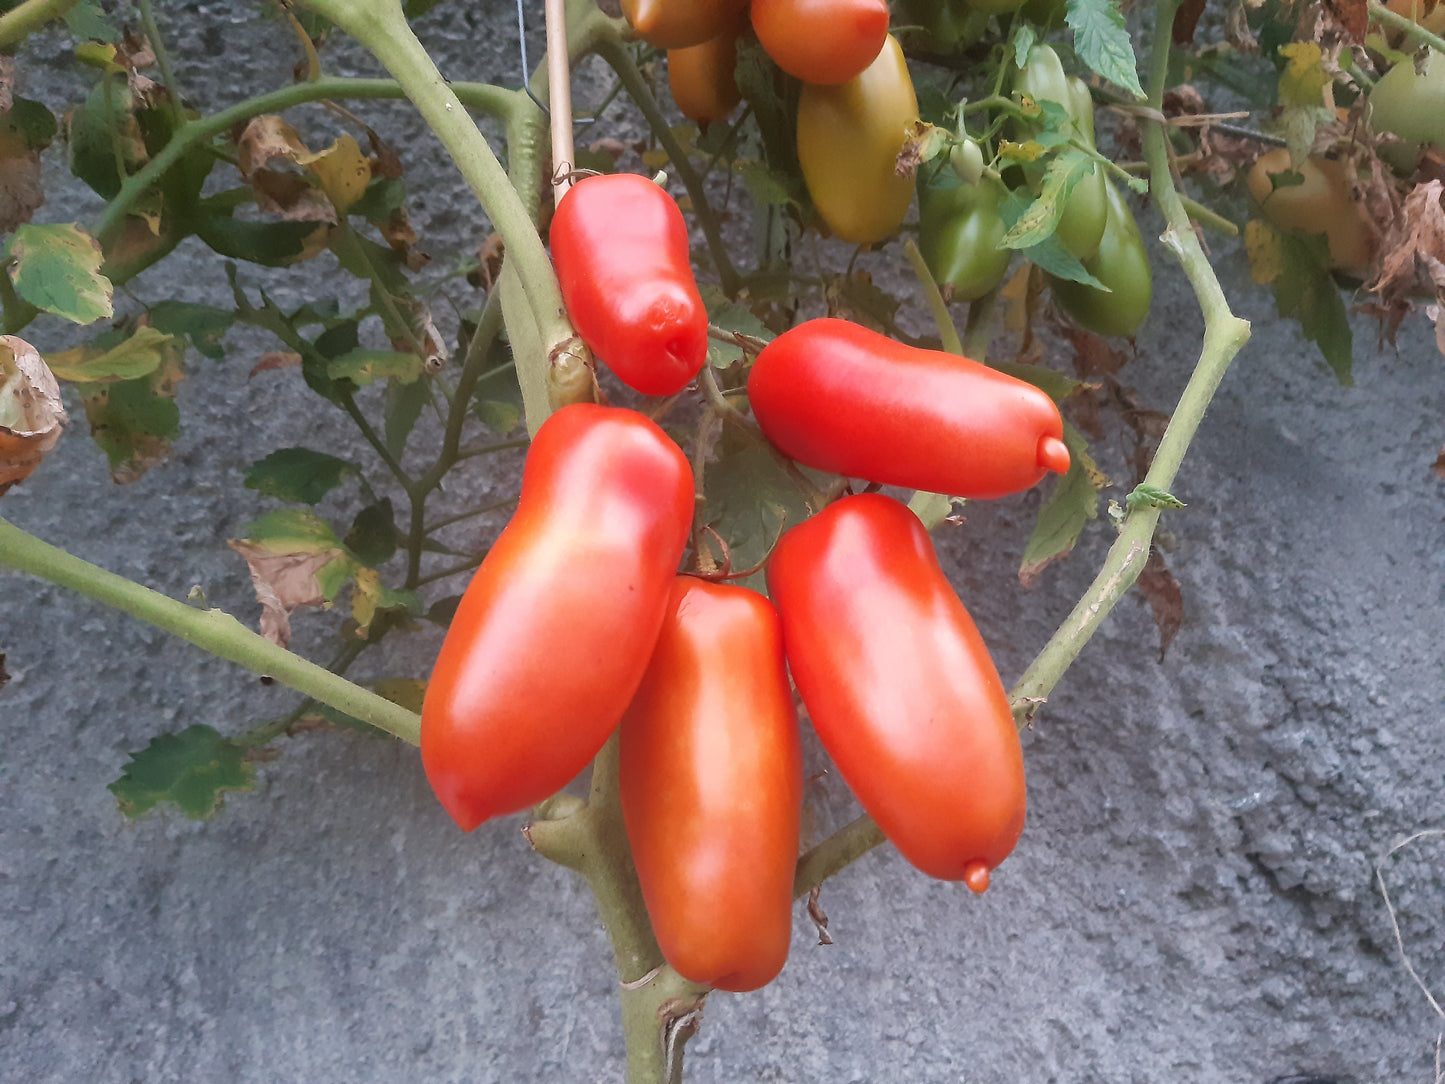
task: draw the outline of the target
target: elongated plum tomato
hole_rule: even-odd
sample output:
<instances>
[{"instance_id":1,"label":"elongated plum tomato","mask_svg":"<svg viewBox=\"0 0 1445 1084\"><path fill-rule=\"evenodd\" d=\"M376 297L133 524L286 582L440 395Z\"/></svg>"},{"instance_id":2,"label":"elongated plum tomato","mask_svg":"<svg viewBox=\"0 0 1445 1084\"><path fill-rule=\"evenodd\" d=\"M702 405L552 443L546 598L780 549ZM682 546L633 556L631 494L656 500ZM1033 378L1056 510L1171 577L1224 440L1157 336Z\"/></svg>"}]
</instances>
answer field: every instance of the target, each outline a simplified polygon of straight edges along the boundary
<instances>
[{"instance_id":1,"label":"elongated plum tomato","mask_svg":"<svg viewBox=\"0 0 1445 1084\"><path fill-rule=\"evenodd\" d=\"M964 881L976 893L987 888L990 872L1013 850L1026 816L1023 759L1007 696L983 640L940 568L927 532L909 508L879 493L846 497L783 535L766 572L769 590L781 616L786 654L796 684L820 740L861 804L909 862L932 877Z\"/></svg>"},{"instance_id":2,"label":"elongated plum tomato","mask_svg":"<svg viewBox=\"0 0 1445 1084\"><path fill-rule=\"evenodd\" d=\"M809 85L836 85L845 83L865 70L878 56L888 35L889 15L887 0L752 0L750 11L752 25L765 52L780 68Z\"/></svg>"},{"instance_id":3,"label":"elongated plum tomato","mask_svg":"<svg viewBox=\"0 0 1445 1084\"><path fill-rule=\"evenodd\" d=\"M919 118L916 95L901 46L891 35L873 63L856 77L838 86L805 85L799 95L796 138L799 163L809 195L823 220L840 239L857 244L877 243L896 232L907 212L916 186L914 176L897 176L896 161L907 139L909 125Z\"/></svg>"},{"instance_id":4,"label":"elongated plum tomato","mask_svg":"<svg viewBox=\"0 0 1445 1084\"><path fill-rule=\"evenodd\" d=\"M799 734L776 611L762 595L745 588L710 584L688 576L676 579L651 663L621 726L621 800L627 830L647 910L663 956L684 978L734 992L759 988L777 975L788 955L793 879L798 850L802 779Z\"/></svg>"},{"instance_id":5,"label":"elongated plum tomato","mask_svg":"<svg viewBox=\"0 0 1445 1084\"><path fill-rule=\"evenodd\" d=\"M714 38L736 25L748 5L748 0L621 0L621 6L627 21L644 41L659 49L672 49L689 47Z\"/></svg>"},{"instance_id":6,"label":"elongated plum tomato","mask_svg":"<svg viewBox=\"0 0 1445 1084\"><path fill-rule=\"evenodd\" d=\"M586 345L627 385L646 395L673 395L695 377L707 355L707 314L691 268L687 226L674 198L651 180L631 174L588 176L572 186L559 203L550 228L551 250L567 314Z\"/></svg>"},{"instance_id":7,"label":"elongated plum tomato","mask_svg":"<svg viewBox=\"0 0 1445 1084\"><path fill-rule=\"evenodd\" d=\"M588 764L615 728L641 680L664 616L672 582L689 533L694 505L693 478L684 453L652 422L635 411L578 403L557 411L540 428L527 455L518 510L486 556L460 603L431 676L422 711L421 754L428 780L447 811L467 832L489 818L524 809L558 791Z\"/></svg>"},{"instance_id":8,"label":"elongated plum tomato","mask_svg":"<svg viewBox=\"0 0 1445 1084\"><path fill-rule=\"evenodd\" d=\"M906 346L861 326L839 319L815 319L798 325L769 343L756 358L748 380L748 397L760 429L777 448L801 464L855 478L963 497L992 498L1028 489L1051 471L1066 472L1070 457L1062 439L1062 417L1052 400L1038 388L971 360L948 353Z\"/></svg>"},{"instance_id":9,"label":"elongated plum tomato","mask_svg":"<svg viewBox=\"0 0 1445 1084\"><path fill-rule=\"evenodd\" d=\"M742 99L735 77L738 32L734 29L699 45L667 51L668 77L674 100L683 115L703 126L725 119Z\"/></svg>"}]
</instances>

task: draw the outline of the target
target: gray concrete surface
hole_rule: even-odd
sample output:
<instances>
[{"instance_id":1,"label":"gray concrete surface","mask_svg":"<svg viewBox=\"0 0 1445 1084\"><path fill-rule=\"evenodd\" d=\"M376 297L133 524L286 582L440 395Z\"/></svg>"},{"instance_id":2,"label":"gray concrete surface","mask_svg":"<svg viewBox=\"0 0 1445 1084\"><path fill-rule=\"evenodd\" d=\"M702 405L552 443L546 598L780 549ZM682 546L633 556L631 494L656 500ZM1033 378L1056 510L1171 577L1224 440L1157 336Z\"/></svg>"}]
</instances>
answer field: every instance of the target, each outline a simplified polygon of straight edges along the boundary
<instances>
[{"instance_id":1,"label":"gray concrete surface","mask_svg":"<svg viewBox=\"0 0 1445 1084\"><path fill-rule=\"evenodd\" d=\"M825 886L836 945L818 948L800 909L791 961L778 981L755 995L714 995L688 1059L692 1082L1267 1082L1304 1073L1351 1084L1428 1084L1442 1022L1402 968L1372 866L1404 834L1445 825L1444 485L1429 469L1445 435L1445 365L1418 324L1405 328L1398 350L1361 349L1356 388L1339 388L1248 279L1241 252L1221 246L1220 272L1256 335L1221 389L1176 487L1189 508L1166 516L1187 621L1162 663L1146 605L1128 597L1072 669L1026 741L1031 807L1025 837L984 898L919 875L883 847ZM607 944L579 882L528 853L515 818L463 837L430 797L414 749L349 733L303 735L206 824L163 812L127 824L104 787L152 735L202 722L230 732L288 708L294 697L131 620L33 580L0 573L0 645L14 679L0 695L0 1078L9 1081L620 1081L622 1052ZM178 596L201 583L217 606L256 616L244 568L222 542L269 504L240 486L244 466L284 443L349 452L350 432L285 374L246 380L262 340L235 333L226 363L194 359L180 397L186 428L171 463L126 489L111 486L80 422L35 478L3 499L4 516L88 559ZM1109 541L1103 525L1027 595L1013 577L1039 496L969 507L967 523L941 536L951 572L1009 680L1017 675L1089 581ZM283 80L293 58L280 30L238 3L165 6L180 30L180 76L209 107ZM1169 410L1193 363L1201 325L1183 279L1158 258L1159 297L1126 377L1149 404ZM1445 850L1428 840L1395 858L1388 871L1404 937L1423 980L1445 992ZM401 148L426 200L416 218L436 250L476 238L477 217L452 171L402 106L367 107L366 116ZM513 68L507 5L489 0L478 11L429 17L423 35L451 75L483 77ZM224 284L205 252L191 246L134 286L140 297L205 299ZM62 40L43 40L21 65L33 91L65 94ZM437 642L422 634L363 666L362 677L423 672ZM809 796L825 825L854 815L841 784L824 780ZM299 617L297 649L321 657L333 642L334 618ZM94 213L94 201L60 186L40 219L61 222ZM501 475L465 481L478 492L515 483L516 458ZM66 328L36 327L42 346L67 345ZM1104 465L1120 473L1118 448L1104 448ZM311 271L278 277L304 291Z\"/></svg>"}]
</instances>

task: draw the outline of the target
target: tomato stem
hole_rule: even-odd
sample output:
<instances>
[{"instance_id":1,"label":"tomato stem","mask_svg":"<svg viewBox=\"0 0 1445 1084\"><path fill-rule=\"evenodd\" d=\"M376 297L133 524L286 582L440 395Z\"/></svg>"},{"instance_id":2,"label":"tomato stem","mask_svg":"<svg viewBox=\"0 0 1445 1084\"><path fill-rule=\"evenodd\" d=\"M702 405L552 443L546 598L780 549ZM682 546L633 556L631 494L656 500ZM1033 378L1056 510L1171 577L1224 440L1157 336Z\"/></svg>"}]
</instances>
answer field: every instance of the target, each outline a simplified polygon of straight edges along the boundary
<instances>
[{"instance_id":1,"label":"tomato stem","mask_svg":"<svg viewBox=\"0 0 1445 1084\"><path fill-rule=\"evenodd\" d=\"M0 17L0 49L4 49L22 40L47 22L64 16L79 0L26 0Z\"/></svg>"},{"instance_id":2,"label":"tomato stem","mask_svg":"<svg viewBox=\"0 0 1445 1084\"><path fill-rule=\"evenodd\" d=\"M217 655L266 676L415 745L419 743L419 716L281 647L243 626L236 618L217 609L201 610L145 587L67 553L0 519L0 563L42 578L127 613Z\"/></svg>"},{"instance_id":3,"label":"tomato stem","mask_svg":"<svg viewBox=\"0 0 1445 1084\"><path fill-rule=\"evenodd\" d=\"M1370 0L1368 7L1370 17L1373 21L1403 32L1408 36L1428 45L1438 52L1445 53L1445 39L1433 33L1406 17L1398 14L1376 0Z\"/></svg>"}]
</instances>

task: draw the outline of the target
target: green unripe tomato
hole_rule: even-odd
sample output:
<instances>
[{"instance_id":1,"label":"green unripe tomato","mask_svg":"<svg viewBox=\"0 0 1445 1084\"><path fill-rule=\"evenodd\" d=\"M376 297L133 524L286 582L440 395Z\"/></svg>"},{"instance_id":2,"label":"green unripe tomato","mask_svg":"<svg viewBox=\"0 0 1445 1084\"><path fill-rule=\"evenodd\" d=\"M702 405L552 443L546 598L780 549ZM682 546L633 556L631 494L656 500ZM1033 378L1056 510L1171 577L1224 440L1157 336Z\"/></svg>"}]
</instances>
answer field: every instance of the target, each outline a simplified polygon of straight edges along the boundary
<instances>
[{"instance_id":1,"label":"green unripe tomato","mask_svg":"<svg viewBox=\"0 0 1445 1084\"><path fill-rule=\"evenodd\" d=\"M1369 95L1374 127L1379 131L1391 133L1410 143L1421 144L1445 144L1445 60L1431 50L1425 58L1423 71L1417 74L1413 60L1407 59L1396 64L1377 83Z\"/></svg>"},{"instance_id":2,"label":"green unripe tomato","mask_svg":"<svg viewBox=\"0 0 1445 1084\"><path fill-rule=\"evenodd\" d=\"M1086 269L1109 289L1109 293L1081 283L1049 277L1051 288L1060 307L1083 326L1101 335L1127 337L1135 334L1148 312L1152 296L1152 275L1145 246L1136 221L1120 192L1106 180L1107 225L1094 258L1084 261Z\"/></svg>"},{"instance_id":3,"label":"green unripe tomato","mask_svg":"<svg viewBox=\"0 0 1445 1084\"><path fill-rule=\"evenodd\" d=\"M965 138L950 150L949 164L954 174L964 183L970 185L978 184L983 175L984 163L982 152L976 141Z\"/></svg>"},{"instance_id":4,"label":"green unripe tomato","mask_svg":"<svg viewBox=\"0 0 1445 1084\"><path fill-rule=\"evenodd\" d=\"M1081 261L1087 263L1099 250L1109 217L1109 187L1102 168L1094 162L1076 184L1067 199L1054 235L1068 251Z\"/></svg>"},{"instance_id":5,"label":"green unripe tomato","mask_svg":"<svg viewBox=\"0 0 1445 1084\"><path fill-rule=\"evenodd\" d=\"M925 47L946 55L979 40L987 29L988 19L962 0L901 0L899 22L922 27Z\"/></svg>"},{"instance_id":6,"label":"green unripe tomato","mask_svg":"<svg viewBox=\"0 0 1445 1084\"><path fill-rule=\"evenodd\" d=\"M1000 245L1006 229L999 213L999 206L1008 194L1004 185L996 179L986 178L976 185L946 183L924 189L920 193L920 250L935 281L952 286L954 298L972 301L987 294L1001 283L1007 271L1013 252Z\"/></svg>"}]
</instances>

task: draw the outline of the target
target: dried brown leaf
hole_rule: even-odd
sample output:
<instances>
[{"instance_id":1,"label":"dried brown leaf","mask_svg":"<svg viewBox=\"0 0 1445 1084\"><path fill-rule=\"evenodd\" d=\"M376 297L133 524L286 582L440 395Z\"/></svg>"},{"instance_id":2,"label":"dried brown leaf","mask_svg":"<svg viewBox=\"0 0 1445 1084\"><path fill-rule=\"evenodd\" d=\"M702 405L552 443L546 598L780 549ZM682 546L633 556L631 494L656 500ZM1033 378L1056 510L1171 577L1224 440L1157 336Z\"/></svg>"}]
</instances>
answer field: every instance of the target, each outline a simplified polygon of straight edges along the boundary
<instances>
[{"instance_id":1,"label":"dried brown leaf","mask_svg":"<svg viewBox=\"0 0 1445 1084\"><path fill-rule=\"evenodd\" d=\"M36 348L17 336L0 336L0 495L30 475L59 440L62 426L69 420L60 398L58 383Z\"/></svg>"},{"instance_id":2,"label":"dried brown leaf","mask_svg":"<svg viewBox=\"0 0 1445 1084\"><path fill-rule=\"evenodd\" d=\"M807 913L815 925L819 938L818 944L822 946L831 945L834 941L828 930L829 920L820 903L820 886L815 886L809 891L807 906Z\"/></svg>"},{"instance_id":3,"label":"dried brown leaf","mask_svg":"<svg viewBox=\"0 0 1445 1084\"><path fill-rule=\"evenodd\" d=\"M247 376L253 377L263 372L282 369L301 365L303 360L299 353L291 352L268 352L262 356Z\"/></svg>"},{"instance_id":4,"label":"dried brown leaf","mask_svg":"<svg viewBox=\"0 0 1445 1084\"><path fill-rule=\"evenodd\" d=\"M1160 661L1164 659L1167 649L1182 625L1184 613L1181 587L1165 564L1162 553L1157 549L1152 549L1145 567L1138 579L1137 584L1150 606L1160 635Z\"/></svg>"},{"instance_id":5,"label":"dried brown leaf","mask_svg":"<svg viewBox=\"0 0 1445 1084\"><path fill-rule=\"evenodd\" d=\"M289 615L296 608L321 606L326 602L316 574L342 554L340 550L334 549L319 552L275 553L267 545L246 540L230 539L227 544L246 560L255 592L262 607L260 631L265 638L282 647L289 646L291 632Z\"/></svg>"},{"instance_id":6,"label":"dried brown leaf","mask_svg":"<svg viewBox=\"0 0 1445 1084\"><path fill-rule=\"evenodd\" d=\"M1379 274L1367 289L1378 294L1387 302L1420 296L1445 298L1445 205L1441 205L1445 185L1436 179L1416 186L1406 198L1397 222L1385 240Z\"/></svg>"},{"instance_id":7,"label":"dried brown leaf","mask_svg":"<svg viewBox=\"0 0 1445 1084\"><path fill-rule=\"evenodd\" d=\"M1445 447L1443 447L1433 466L1433 470L1440 478L1445 479Z\"/></svg>"},{"instance_id":8,"label":"dried brown leaf","mask_svg":"<svg viewBox=\"0 0 1445 1084\"><path fill-rule=\"evenodd\" d=\"M1193 42L1197 24L1205 9L1207 0L1185 0L1176 11L1172 28L1173 42L1177 45L1185 45Z\"/></svg>"},{"instance_id":9,"label":"dried brown leaf","mask_svg":"<svg viewBox=\"0 0 1445 1084\"><path fill-rule=\"evenodd\" d=\"M371 155L371 168L374 175L389 179L395 179L403 176L404 168L399 157L393 148L368 126L365 130Z\"/></svg>"},{"instance_id":10,"label":"dried brown leaf","mask_svg":"<svg viewBox=\"0 0 1445 1084\"><path fill-rule=\"evenodd\" d=\"M278 115L261 115L252 119L235 139L239 153L238 167L243 177L249 181L252 174L274 159L279 158L295 163L299 156L307 153L307 148L294 128Z\"/></svg>"}]
</instances>

